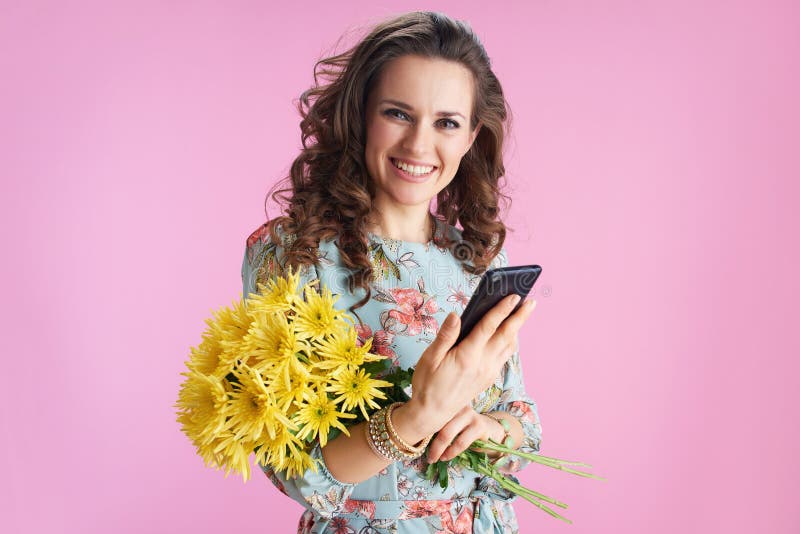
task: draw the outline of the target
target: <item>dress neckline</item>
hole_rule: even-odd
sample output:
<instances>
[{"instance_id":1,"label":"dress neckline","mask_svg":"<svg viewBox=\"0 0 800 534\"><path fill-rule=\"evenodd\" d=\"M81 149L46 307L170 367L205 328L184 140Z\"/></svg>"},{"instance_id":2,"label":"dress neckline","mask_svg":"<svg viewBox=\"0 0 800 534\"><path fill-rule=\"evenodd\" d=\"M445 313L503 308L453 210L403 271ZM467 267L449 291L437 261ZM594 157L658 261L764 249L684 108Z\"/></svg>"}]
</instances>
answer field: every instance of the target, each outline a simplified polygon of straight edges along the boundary
<instances>
[{"instance_id":1,"label":"dress neckline","mask_svg":"<svg viewBox=\"0 0 800 534\"><path fill-rule=\"evenodd\" d=\"M366 231L370 241L376 242L389 245L392 244L396 244L404 246L421 247L425 247L427 248L434 244L441 236L442 228L442 222L437 217L432 216L434 226L433 231L433 236L427 242L419 242L396 239L389 237L385 237L375 234L370 231Z\"/></svg>"}]
</instances>

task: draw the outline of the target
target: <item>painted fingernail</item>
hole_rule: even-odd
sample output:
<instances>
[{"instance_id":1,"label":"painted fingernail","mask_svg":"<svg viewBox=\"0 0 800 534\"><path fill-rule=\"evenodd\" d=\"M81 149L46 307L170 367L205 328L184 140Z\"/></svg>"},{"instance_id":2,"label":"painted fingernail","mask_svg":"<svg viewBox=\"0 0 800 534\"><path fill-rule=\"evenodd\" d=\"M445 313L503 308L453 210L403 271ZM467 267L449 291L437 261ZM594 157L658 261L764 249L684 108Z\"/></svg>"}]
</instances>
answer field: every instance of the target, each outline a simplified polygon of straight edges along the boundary
<instances>
[{"instance_id":1,"label":"painted fingernail","mask_svg":"<svg viewBox=\"0 0 800 534\"><path fill-rule=\"evenodd\" d=\"M512 296L511 303L514 307L521 299L520 295L516 294L515 294Z\"/></svg>"}]
</instances>

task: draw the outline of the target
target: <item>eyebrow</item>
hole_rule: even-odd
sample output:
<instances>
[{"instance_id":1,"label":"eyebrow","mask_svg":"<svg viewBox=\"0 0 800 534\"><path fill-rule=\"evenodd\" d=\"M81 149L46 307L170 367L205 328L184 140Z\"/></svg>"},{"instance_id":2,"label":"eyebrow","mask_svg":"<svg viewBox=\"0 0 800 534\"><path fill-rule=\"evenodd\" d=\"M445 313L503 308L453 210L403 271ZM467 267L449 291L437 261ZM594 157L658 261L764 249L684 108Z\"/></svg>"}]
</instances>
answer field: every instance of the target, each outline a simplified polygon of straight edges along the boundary
<instances>
[{"instance_id":1,"label":"eyebrow","mask_svg":"<svg viewBox=\"0 0 800 534\"><path fill-rule=\"evenodd\" d=\"M406 110L409 111L414 111L412 107L404 102L390 99L385 99L381 101L381 104L391 104ZM440 111L435 115L442 117L446 117L459 116L466 120L467 120L465 116L459 112L445 111Z\"/></svg>"}]
</instances>

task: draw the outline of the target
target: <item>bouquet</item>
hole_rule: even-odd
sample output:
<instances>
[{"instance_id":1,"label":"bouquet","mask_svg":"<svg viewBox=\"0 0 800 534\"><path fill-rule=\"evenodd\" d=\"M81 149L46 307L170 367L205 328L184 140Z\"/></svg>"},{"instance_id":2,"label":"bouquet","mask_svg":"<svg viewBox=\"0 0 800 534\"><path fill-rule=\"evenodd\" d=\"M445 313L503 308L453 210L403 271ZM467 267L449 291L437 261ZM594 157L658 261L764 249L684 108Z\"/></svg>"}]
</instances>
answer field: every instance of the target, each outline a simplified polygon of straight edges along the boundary
<instances>
[{"instance_id":1,"label":"bouquet","mask_svg":"<svg viewBox=\"0 0 800 534\"><path fill-rule=\"evenodd\" d=\"M413 370L391 369L391 362L384 356L370 353L372 338L360 343L352 317L335 307L335 299L327 288L320 289L318 279L300 287L299 271L284 277L275 277L266 285L258 283L258 292L214 313L198 347L192 347L177 404L177 420L207 466L225 471L226 478L231 471L241 474L245 482L250 478L250 455L254 453L257 463L269 466L289 478L318 467L309 452L316 441L322 446L342 432L349 435L348 426L368 419L371 413L394 402L407 401ZM501 487L523 498L555 517L570 522L542 502L547 502L563 508L567 505L523 486L501 473L484 452L468 449L449 461L441 461L428 465L426 475L444 488L448 483L448 466L458 464L495 479ZM519 451L491 441L475 441L472 447L513 455L581 476L601 478L566 466L592 466Z\"/></svg>"}]
</instances>

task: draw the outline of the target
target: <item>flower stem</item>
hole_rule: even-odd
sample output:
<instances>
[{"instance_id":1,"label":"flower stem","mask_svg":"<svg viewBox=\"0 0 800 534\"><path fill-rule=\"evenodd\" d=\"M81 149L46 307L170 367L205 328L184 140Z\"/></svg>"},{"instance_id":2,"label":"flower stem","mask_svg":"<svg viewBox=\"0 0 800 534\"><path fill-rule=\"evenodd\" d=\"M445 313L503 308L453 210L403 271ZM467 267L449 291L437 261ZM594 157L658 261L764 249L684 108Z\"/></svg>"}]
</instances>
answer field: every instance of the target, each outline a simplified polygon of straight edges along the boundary
<instances>
[{"instance_id":1,"label":"flower stem","mask_svg":"<svg viewBox=\"0 0 800 534\"><path fill-rule=\"evenodd\" d=\"M559 514L549 507L537 500L537 498L564 508L568 508L566 504L524 487L519 484L514 482L495 469L490 469L482 466L478 472L494 479L505 489L521 497L554 517L562 520L572 525L572 521Z\"/></svg>"},{"instance_id":2,"label":"flower stem","mask_svg":"<svg viewBox=\"0 0 800 534\"><path fill-rule=\"evenodd\" d=\"M489 441L476 440L472 446L516 456L537 463L553 468L581 476L605 481L606 479L590 473L569 468L564 466L573 465L588 467L592 467L591 465L579 462L572 462L542 455L523 452L498 443L490 439Z\"/></svg>"}]
</instances>

